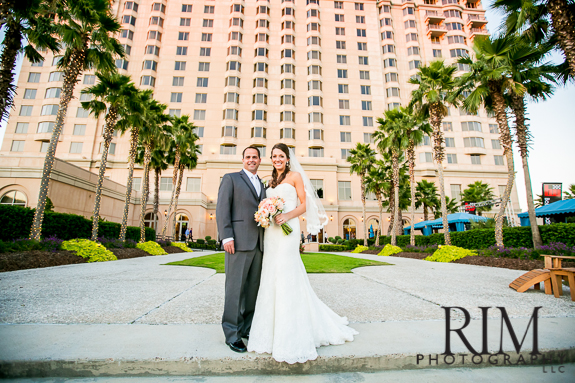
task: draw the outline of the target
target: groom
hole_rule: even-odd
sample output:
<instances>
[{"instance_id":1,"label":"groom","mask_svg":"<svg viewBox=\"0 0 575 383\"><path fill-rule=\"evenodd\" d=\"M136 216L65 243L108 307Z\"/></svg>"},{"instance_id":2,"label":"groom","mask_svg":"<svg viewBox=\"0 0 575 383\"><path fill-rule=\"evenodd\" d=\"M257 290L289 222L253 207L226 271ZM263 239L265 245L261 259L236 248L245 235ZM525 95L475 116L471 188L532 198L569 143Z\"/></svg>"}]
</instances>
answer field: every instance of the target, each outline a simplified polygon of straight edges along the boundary
<instances>
[{"instance_id":1,"label":"groom","mask_svg":"<svg viewBox=\"0 0 575 383\"><path fill-rule=\"evenodd\" d=\"M265 199L265 189L256 173L261 162L260 153L257 147L250 146L243 150L243 169L239 172L224 175L219 188L216 212L216 218L219 236L225 250L225 301L222 325L226 339L226 343L234 352L246 352L247 349L241 338L248 338L251 326L259 287L262 264L263 243L264 229L258 226L254 219L260 201Z\"/></svg>"}]
</instances>

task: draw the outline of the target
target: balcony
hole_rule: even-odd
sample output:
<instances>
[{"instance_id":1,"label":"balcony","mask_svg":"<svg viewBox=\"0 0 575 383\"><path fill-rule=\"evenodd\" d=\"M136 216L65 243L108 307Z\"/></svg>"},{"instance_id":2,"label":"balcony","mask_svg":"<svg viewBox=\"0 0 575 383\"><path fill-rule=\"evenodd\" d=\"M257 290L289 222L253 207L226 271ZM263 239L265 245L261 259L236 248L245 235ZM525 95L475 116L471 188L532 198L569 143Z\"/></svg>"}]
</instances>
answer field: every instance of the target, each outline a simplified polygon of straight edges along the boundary
<instances>
[{"instance_id":1,"label":"balcony","mask_svg":"<svg viewBox=\"0 0 575 383\"><path fill-rule=\"evenodd\" d=\"M437 11L433 11L427 10L426 13L426 17L425 22L429 24L438 24L445 20L443 13Z\"/></svg>"},{"instance_id":2,"label":"balcony","mask_svg":"<svg viewBox=\"0 0 575 383\"><path fill-rule=\"evenodd\" d=\"M437 24L429 24L427 27L427 35L432 37L436 37L441 36L447 33L447 29L445 25Z\"/></svg>"},{"instance_id":3,"label":"balcony","mask_svg":"<svg viewBox=\"0 0 575 383\"><path fill-rule=\"evenodd\" d=\"M489 35L489 31L485 28L470 28L470 38L472 39L476 37L477 36L481 35L485 36Z\"/></svg>"},{"instance_id":4,"label":"balcony","mask_svg":"<svg viewBox=\"0 0 575 383\"><path fill-rule=\"evenodd\" d=\"M486 154L486 150L485 148L477 147L465 147L464 149L464 153L468 155L484 155Z\"/></svg>"},{"instance_id":5,"label":"balcony","mask_svg":"<svg viewBox=\"0 0 575 383\"><path fill-rule=\"evenodd\" d=\"M480 29L485 26L487 22L486 18L482 15L473 14L469 14L467 20L467 27L470 28L476 28Z\"/></svg>"}]
</instances>

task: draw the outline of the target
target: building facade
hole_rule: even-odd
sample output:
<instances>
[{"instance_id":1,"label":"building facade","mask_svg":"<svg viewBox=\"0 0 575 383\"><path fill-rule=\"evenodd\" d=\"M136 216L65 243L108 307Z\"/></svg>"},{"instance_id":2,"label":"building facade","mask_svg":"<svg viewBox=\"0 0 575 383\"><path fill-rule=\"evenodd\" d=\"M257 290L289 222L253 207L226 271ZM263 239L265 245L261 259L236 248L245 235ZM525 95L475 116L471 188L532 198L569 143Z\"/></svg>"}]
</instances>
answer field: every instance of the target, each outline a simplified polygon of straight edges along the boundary
<instances>
[{"instance_id":1,"label":"building facade","mask_svg":"<svg viewBox=\"0 0 575 383\"><path fill-rule=\"evenodd\" d=\"M480 1L466 0L341 1L313 0L199 0L139 0L114 2L113 7L123 27L119 37L128 55L116 63L120 73L128 74L141 89L154 89L154 97L166 104L171 115L189 115L195 125L201 151L197 168L184 173L184 184L178 208L178 235L190 225L195 237L209 235L216 238L215 211L219 183L223 174L241 169L241 154L246 145L260 146L263 159L259 174L264 178L271 174L270 150L275 143L282 142L292 147L318 190L330 219L325 231L328 236L363 237L363 219L375 230L379 225L377 202L367 201L367 217L362 216L359 177L350 174L347 156L357 142L368 143L384 110L408 104L413 86L407 82L422 64L441 58L450 63L470 52L474 37L487 34L485 17ZM477 180L489 183L497 196L502 195L506 182L506 168L495 120L482 110L475 116L452 107L443 124L446 141L445 181L446 195L458 199L467 185ZM48 145L58 106L62 75L56 66L59 58L47 53L43 64L32 64L24 59L19 80L15 108L9 121L0 157L43 157ZM58 158L90 171L98 172L104 118L95 119L80 107L80 101L89 99L80 90L95 83L94 73L85 73L76 89L76 98L71 103L56 154ZM106 177L122 185L127 181L128 134L113 138ZM416 178L437 182L430 141L428 137L417 149ZM161 213L166 209L170 197L172 169L162 173L160 185ZM146 220L151 225L162 224L167 217L152 217L150 205ZM0 185L2 195L11 192L18 180L12 178L10 184ZM38 190L30 190L25 203L34 207ZM135 170L135 189L141 188L142 169ZM515 188L512 194L513 212L520 211ZM383 232L389 227L389 214L384 213ZM422 220L422 211L417 211L416 222ZM409 223L408 214L404 214L404 223Z\"/></svg>"}]
</instances>

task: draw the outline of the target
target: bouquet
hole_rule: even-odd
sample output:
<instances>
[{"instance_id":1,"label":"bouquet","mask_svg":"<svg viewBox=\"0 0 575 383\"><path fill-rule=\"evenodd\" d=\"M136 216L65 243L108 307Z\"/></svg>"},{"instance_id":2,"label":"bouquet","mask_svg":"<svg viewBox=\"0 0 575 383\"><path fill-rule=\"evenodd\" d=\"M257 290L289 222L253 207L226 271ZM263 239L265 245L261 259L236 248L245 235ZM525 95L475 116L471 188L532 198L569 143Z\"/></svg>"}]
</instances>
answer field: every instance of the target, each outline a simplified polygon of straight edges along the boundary
<instances>
[{"instance_id":1,"label":"bouquet","mask_svg":"<svg viewBox=\"0 0 575 383\"><path fill-rule=\"evenodd\" d=\"M285 201L279 197L271 197L265 199L261 201L258 207L258 211L254 214L255 220L259 226L265 228L269 227L274 217L279 214L283 213ZM287 223L281 225L282 230L285 235L288 235L294 231Z\"/></svg>"}]
</instances>

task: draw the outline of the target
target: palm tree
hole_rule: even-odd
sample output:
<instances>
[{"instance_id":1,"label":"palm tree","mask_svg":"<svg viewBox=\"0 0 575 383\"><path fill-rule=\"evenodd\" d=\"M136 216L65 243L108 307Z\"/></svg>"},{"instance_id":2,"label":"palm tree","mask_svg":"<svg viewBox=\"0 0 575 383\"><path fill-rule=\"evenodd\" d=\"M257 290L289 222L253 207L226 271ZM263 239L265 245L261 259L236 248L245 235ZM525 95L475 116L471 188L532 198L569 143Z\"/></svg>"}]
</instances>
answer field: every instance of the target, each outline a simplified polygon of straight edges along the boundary
<instances>
[{"instance_id":1,"label":"palm tree","mask_svg":"<svg viewBox=\"0 0 575 383\"><path fill-rule=\"evenodd\" d=\"M447 196L445 197L446 203L446 207L448 214L458 213L459 209L457 200ZM434 213L435 220L436 219L442 216L440 211L436 209Z\"/></svg>"},{"instance_id":2,"label":"palm tree","mask_svg":"<svg viewBox=\"0 0 575 383\"><path fill-rule=\"evenodd\" d=\"M423 206L424 221L428 221L429 217L429 210L437 210L436 207L440 204L439 199L437 193L437 188L433 182L429 182L425 178L417 183L415 196L416 202L416 208Z\"/></svg>"},{"instance_id":3,"label":"palm tree","mask_svg":"<svg viewBox=\"0 0 575 383\"><path fill-rule=\"evenodd\" d=\"M537 197L534 201L534 206L537 208L544 206L545 206L544 196L543 198L542 194L537 194L536 197Z\"/></svg>"},{"instance_id":4,"label":"palm tree","mask_svg":"<svg viewBox=\"0 0 575 383\"><path fill-rule=\"evenodd\" d=\"M164 147L156 147L151 151L150 169L154 169L154 192L153 215L154 219L158 220L159 208L159 196L160 180L161 172L167 169L169 165L166 159L167 153ZM158 231L158 227L156 226L156 232Z\"/></svg>"},{"instance_id":5,"label":"palm tree","mask_svg":"<svg viewBox=\"0 0 575 383\"><path fill-rule=\"evenodd\" d=\"M548 42L562 50L566 60L566 65L569 69L571 77L575 77L575 2L572 0L495 0L493 7L503 11L505 16L505 27L508 32L522 32L532 42L537 43Z\"/></svg>"},{"instance_id":6,"label":"palm tree","mask_svg":"<svg viewBox=\"0 0 575 383\"><path fill-rule=\"evenodd\" d=\"M429 119L430 124L433 129L432 140L433 138L433 155L438 170L441 207L444 228L448 228L447 216L447 212L445 204L445 193L443 167L443 161L445 156L444 149L444 140L442 128L442 122L444 117L448 115L448 104L457 106L457 98L455 93L456 85L453 76L457 69L454 65L446 66L443 61L433 61L427 66L421 67L416 76L411 78L409 82L418 86L418 88L412 91L412 98L409 106L413 108L424 117ZM444 237L446 246L451 244L449 230L444 229Z\"/></svg>"},{"instance_id":7,"label":"palm tree","mask_svg":"<svg viewBox=\"0 0 575 383\"><path fill-rule=\"evenodd\" d=\"M118 117L130 112L136 107L134 104L137 99L137 89L129 76L121 75L115 73L111 74L95 73L99 81L96 85L83 89L82 93L94 96L94 100L82 102L82 107L90 112L98 119L101 114L105 113L105 123L103 135L104 139L101 158L94 203L92 235L92 240L97 240L98 236L99 216L100 208L102 187L107 164L107 158L110 145L112 140Z\"/></svg>"},{"instance_id":8,"label":"palm tree","mask_svg":"<svg viewBox=\"0 0 575 383\"><path fill-rule=\"evenodd\" d=\"M465 189L461 195L461 200L462 204L467 203L480 202L490 200L494 198L493 189L490 185L481 181L474 181L476 182L467 185L467 189ZM491 210L491 206L479 206L481 207L476 207L476 211L480 217L482 212Z\"/></svg>"},{"instance_id":9,"label":"palm tree","mask_svg":"<svg viewBox=\"0 0 575 383\"><path fill-rule=\"evenodd\" d=\"M364 232L364 246L368 244L367 222L366 211L366 189L365 180L367 175L375 160L375 151L371 148L369 144L365 144L357 143L356 147L350 150L350 155L346 160L351 164L350 169L350 174L355 174L359 175L361 184L361 194Z\"/></svg>"},{"instance_id":10,"label":"palm tree","mask_svg":"<svg viewBox=\"0 0 575 383\"><path fill-rule=\"evenodd\" d=\"M516 93L522 96L526 87L509 76L511 69L509 65L508 55L514 45L518 43L518 38L514 36L499 36L486 38L476 37L474 45L475 61L468 57L461 57L457 62L469 65L471 71L462 75L460 83L461 87L459 92L463 93L472 90L464 100L464 108L475 113L481 105L494 110L500 134L500 142L503 147L508 169L508 178L500 209L496 216L495 235L497 247L503 247L503 220L507 204L509 200L515 177L512 148L513 141L508 123L506 111L507 105L504 95L508 93Z\"/></svg>"},{"instance_id":11,"label":"palm tree","mask_svg":"<svg viewBox=\"0 0 575 383\"><path fill-rule=\"evenodd\" d=\"M393 173L394 197L394 221L392 231L391 245L396 246L397 240L396 238L398 229L399 221L399 166L400 168L399 158L405 151L409 144L409 139L407 132L409 128L405 122L405 109L392 109L384 112L384 118L378 118L377 121L379 125L373 136L376 143L381 152L389 149L391 153L391 157Z\"/></svg>"},{"instance_id":12,"label":"palm tree","mask_svg":"<svg viewBox=\"0 0 575 383\"><path fill-rule=\"evenodd\" d=\"M55 55L61 47L55 36L56 28L51 12L49 2L41 0L8 1L3 0L0 6L0 12L2 20L2 27L4 31L3 48L0 57L0 121L8 117L13 106L13 99L15 92L14 80L17 55L23 51L26 58L33 63L39 63L43 61L43 56L39 51L50 49Z\"/></svg>"},{"instance_id":13,"label":"palm tree","mask_svg":"<svg viewBox=\"0 0 575 383\"><path fill-rule=\"evenodd\" d=\"M376 235L376 240L375 245L379 247L379 238L381 235L383 224L383 204L385 191L389 189L389 184L387 181L387 174L385 170L385 163L381 160L376 160L373 164L368 174L365 178L366 193L372 192L377 197L379 212L379 223Z\"/></svg>"},{"instance_id":14,"label":"palm tree","mask_svg":"<svg viewBox=\"0 0 575 383\"><path fill-rule=\"evenodd\" d=\"M179 165L179 172L177 185L174 197L174 209L173 222L172 226L174 235L174 239L177 239L176 235L177 217L177 211L180 192L183 179L183 174L185 169L192 170L197 166L197 163L199 151L194 142L199 138L193 133L186 132L183 133L188 135L189 144L180 146L180 152L181 150Z\"/></svg>"},{"instance_id":15,"label":"palm tree","mask_svg":"<svg viewBox=\"0 0 575 383\"><path fill-rule=\"evenodd\" d=\"M182 158L182 154L187 153L194 144L198 137L193 133L194 125L189 119L188 114L180 117L173 117L172 124L168 130L168 163L173 164L174 168L172 180L172 194L169 206L167 212L167 217L170 217L171 210L174 205L176 197L178 180L178 174L181 170L182 174L184 169L180 167L180 162ZM168 219L166 219L163 226L162 235L165 238L168 225ZM176 211L174 211L174 223L175 221ZM176 234L174 229L174 236Z\"/></svg>"},{"instance_id":16,"label":"palm tree","mask_svg":"<svg viewBox=\"0 0 575 383\"><path fill-rule=\"evenodd\" d=\"M565 199L574 199L575 197L575 184L570 184L566 191L563 192Z\"/></svg>"},{"instance_id":17,"label":"palm tree","mask_svg":"<svg viewBox=\"0 0 575 383\"><path fill-rule=\"evenodd\" d=\"M93 68L101 72L116 71L113 56L118 55L123 57L123 49L119 42L113 35L120 30L120 25L111 11L110 1L105 0L76 0L59 3L62 10L59 14L58 34L62 43L66 48L59 64L64 73L63 86L58 111L49 146L47 150L39 192L38 201L34 216L30 237L32 239L40 240L42 224L51 173L54 161L57 144L63 127L69 103L73 96L73 92L79 76L83 71Z\"/></svg>"}]
</instances>

